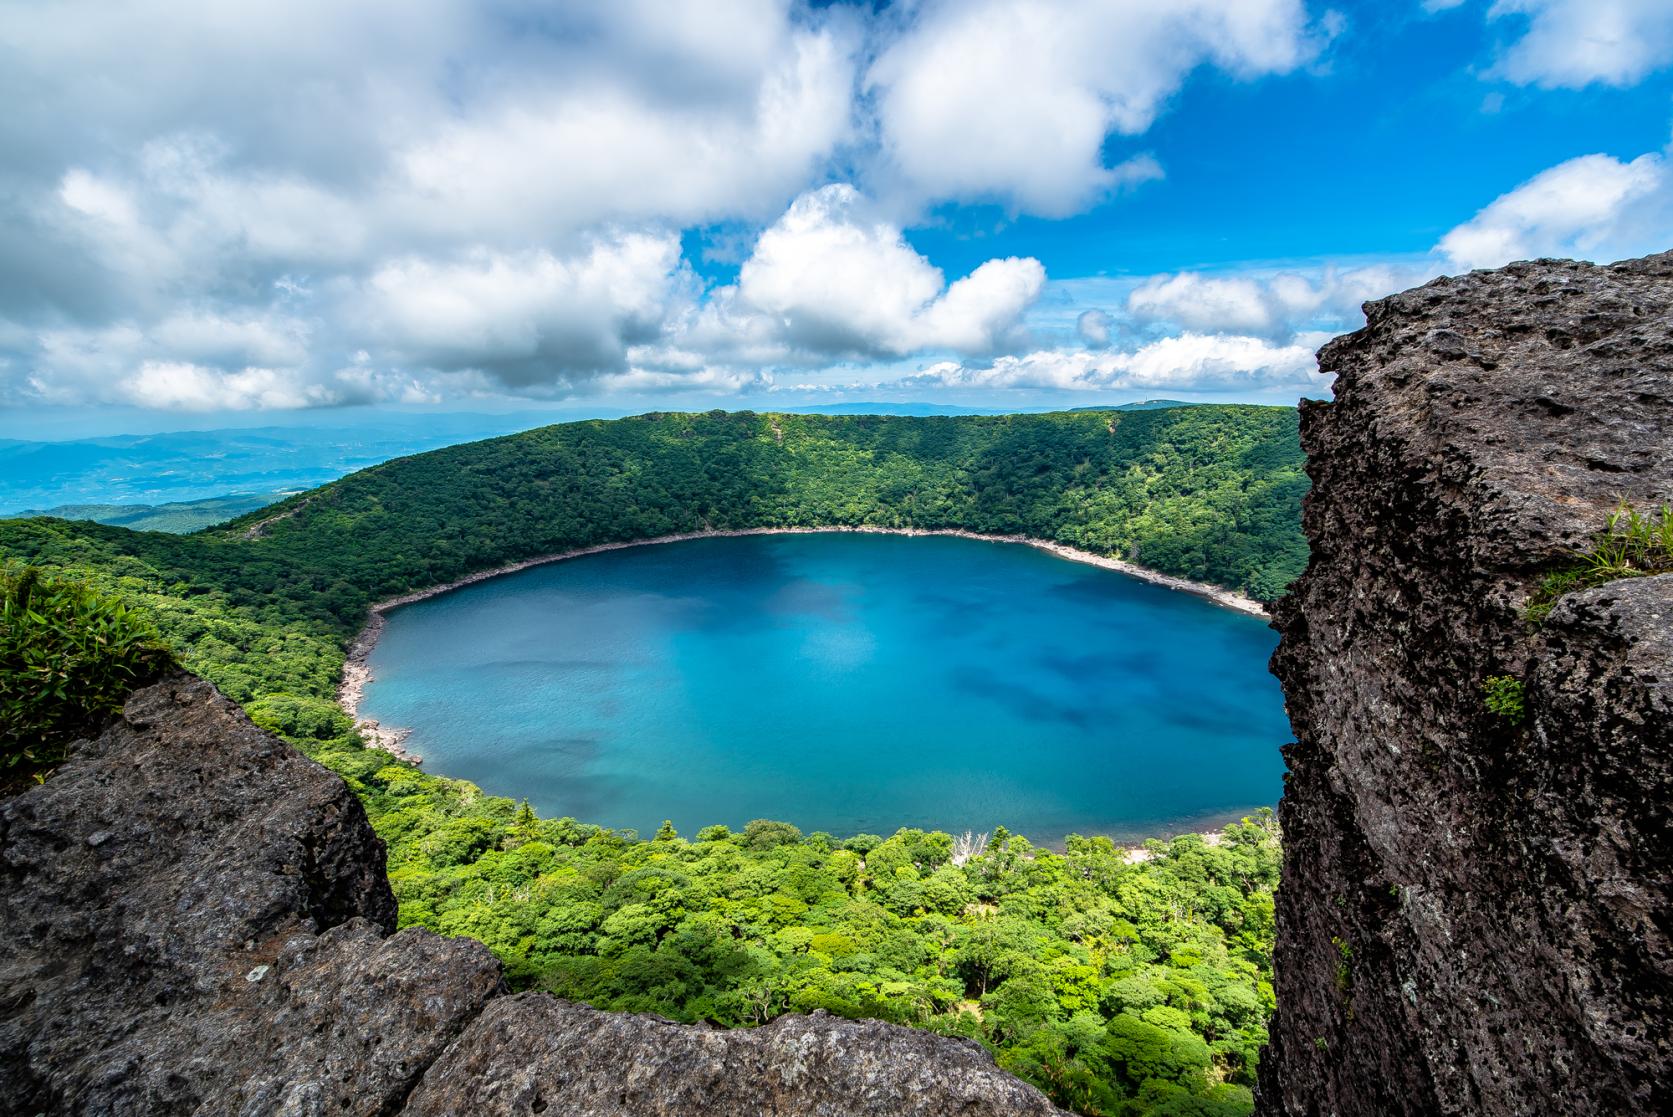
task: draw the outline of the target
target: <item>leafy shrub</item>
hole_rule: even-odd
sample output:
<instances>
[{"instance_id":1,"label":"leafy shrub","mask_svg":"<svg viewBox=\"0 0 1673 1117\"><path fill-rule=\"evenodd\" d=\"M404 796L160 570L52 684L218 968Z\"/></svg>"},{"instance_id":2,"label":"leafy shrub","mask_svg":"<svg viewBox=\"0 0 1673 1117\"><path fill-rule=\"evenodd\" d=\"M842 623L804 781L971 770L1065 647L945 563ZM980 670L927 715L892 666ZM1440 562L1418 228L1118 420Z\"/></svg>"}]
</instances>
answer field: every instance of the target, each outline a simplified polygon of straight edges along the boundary
<instances>
[{"instance_id":1,"label":"leafy shrub","mask_svg":"<svg viewBox=\"0 0 1673 1117\"><path fill-rule=\"evenodd\" d=\"M1525 718L1524 686L1520 679L1506 675L1489 677L1484 684L1485 701L1488 709L1515 725L1521 724Z\"/></svg>"},{"instance_id":2,"label":"leafy shrub","mask_svg":"<svg viewBox=\"0 0 1673 1117\"><path fill-rule=\"evenodd\" d=\"M76 578L46 574L35 567L8 565L0 568L0 779L9 780L21 772L36 772L63 759L65 745L119 710L127 694L138 685L158 677L175 662L148 619L134 612L119 598L103 595Z\"/></svg>"},{"instance_id":3,"label":"leafy shrub","mask_svg":"<svg viewBox=\"0 0 1673 1117\"><path fill-rule=\"evenodd\" d=\"M799 843L803 837L802 832L796 827L790 824L778 821L763 819L756 819L747 823L742 835L742 841L745 848L755 851L769 850L779 846Z\"/></svg>"}]
</instances>

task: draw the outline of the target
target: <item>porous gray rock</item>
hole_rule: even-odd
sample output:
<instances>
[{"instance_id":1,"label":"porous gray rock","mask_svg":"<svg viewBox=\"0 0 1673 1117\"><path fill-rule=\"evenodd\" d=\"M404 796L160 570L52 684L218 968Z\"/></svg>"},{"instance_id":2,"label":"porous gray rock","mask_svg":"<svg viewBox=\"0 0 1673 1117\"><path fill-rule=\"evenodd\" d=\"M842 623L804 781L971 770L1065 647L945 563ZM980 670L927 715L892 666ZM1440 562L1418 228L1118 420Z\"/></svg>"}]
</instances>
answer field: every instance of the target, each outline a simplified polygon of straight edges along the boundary
<instances>
[{"instance_id":1,"label":"porous gray rock","mask_svg":"<svg viewBox=\"0 0 1673 1117\"><path fill-rule=\"evenodd\" d=\"M1001 1072L979 1045L884 1024L817 1017L785 1018L757 1031L716 1031L599 1012L539 995L505 996L499 964L481 944L410 929L392 934L397 909L384 872L384 850L344 781L257 728L210 684L182 673L133 694L120 718L96 740L78 743L50 781L0 804L0 1111L33 1114L365 1115L495 1113L746 1115L886 1114L1041 1115L1057 1113L1036 1090Z\"/></svg>"},{"instance_id":2,"label":"porous gray rock","mask_svg":"<svg viewBox=\"0 0 1673 1117\"><path fill-rule=\"evenodd\" d=\"M344 781L259 729L207 682L182 674L133 694L121 718L96 740L76 745L71 759L45 784L0 804L0 1091L7 1112L61 1114L392 1113L432 1061L501 985L499 964L481 944L411 930L394 935L395 902L384 874L384 850Z\"/></svg>"},{"instance_id":3,"label":"porous gray rock","mask_svg":"<svg viewBox=\"0 0 1673 1117\"><path fill-rule=\"evenodd\" d=\"M782 1017L758 1029L731 1031L688 1027L645 1016L606 1013L539 994L526 994L493 1002L466 1035L427 1072L405 1110L413 1117L443 1117L464 1113L492 1117L551 1112L571 1117L681 1117L706 1114L814 1117L934 1117L984 1114L1043 1117L1060 1113L1037 1090L998 1070L980 1045L874 1021L848 1021L824 1015Z\"/></svg>"},{"instance_id":4,"label":"porous gray rock","mask_svg":"<svg viewBox=\"0 0 1673 1117\"><path fill-rule=\"evenodd\" d=\"M1673 1113L1673 653L1673 577L1629 579L1566 597L1536 629L1522 611L1543 574L1571 563L1624 501L1646 512L1673 497L1673 254L1605 267L1545 260L1444 280L1367 305L1367 327L1320 350L1321 368L1337 374L1334 402L1303 406L1302 437L1314 486L1304 514L1313 562L1275 614L1283 639L1274 659L1296 733L1280 815L1286 837L1275 968L1279 1007L1260 1071L1259 1111L1272 1117ZM1507 674L1525 683L1527 718L1519 725L1486 709L1484 680Z\"/></svg>"}]
</instances>

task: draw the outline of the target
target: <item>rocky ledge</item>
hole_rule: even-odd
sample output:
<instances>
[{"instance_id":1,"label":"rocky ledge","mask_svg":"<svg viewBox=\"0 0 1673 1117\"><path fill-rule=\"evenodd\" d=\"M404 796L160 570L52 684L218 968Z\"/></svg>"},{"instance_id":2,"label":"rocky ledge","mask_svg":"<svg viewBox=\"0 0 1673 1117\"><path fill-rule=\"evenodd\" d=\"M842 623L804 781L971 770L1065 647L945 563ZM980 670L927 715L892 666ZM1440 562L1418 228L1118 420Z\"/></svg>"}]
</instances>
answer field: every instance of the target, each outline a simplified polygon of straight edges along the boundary
<instances>
[{"instance_id":1,"label":"rocky ledge","mask_svg":"<svg viewBox=\"0 0 1673 1117\"><path fill-rule=\"evenodd\" d=\"M790 1016L751 1032L686 1027L649 1017L607 1014L539 994L507 995L498 963L481 944L411 929L394 933L396 906L384 873L384 850L344 781L257 728L206 682L182 674L133 694L120 720L96 740L81 743L50 781L0 805L0 1110L25 1114L396 1115L563 1113L567 1117L647 1115L1057 1115L1036 1090L1000 1071L979 1045L874 1022Z\"/></svg>"},{"instance_id":2,"label":"rocky ledge","mask_svg":"<svg viewBox=\"0 0 1673 1117\"><path fill-rule=\"evenodd\" d=\"M1546 260L1444 280L1366 306L1368 327L1324 347L1320 366L1337 374L1334 403L1305 405L1301 432L1314 487L1304 515L1313 563L1275 613L1283 641L1274 659L1296 733L1281 814L1286 844L1275 962L1279 1008L1261 1070L1259 1110L1266 1115L1609 1115L1673 1111L1673 575L1623 580L1563 598L1540 627L1522 613L1542 575L1572 564L1623 501L1647 512L1673 498L1673 254L1605 267ZM1524 687L1526 716L1519 722L1488 711L1483 685L1490 676L1514 676Z\"/></svg>"}]
</instances>

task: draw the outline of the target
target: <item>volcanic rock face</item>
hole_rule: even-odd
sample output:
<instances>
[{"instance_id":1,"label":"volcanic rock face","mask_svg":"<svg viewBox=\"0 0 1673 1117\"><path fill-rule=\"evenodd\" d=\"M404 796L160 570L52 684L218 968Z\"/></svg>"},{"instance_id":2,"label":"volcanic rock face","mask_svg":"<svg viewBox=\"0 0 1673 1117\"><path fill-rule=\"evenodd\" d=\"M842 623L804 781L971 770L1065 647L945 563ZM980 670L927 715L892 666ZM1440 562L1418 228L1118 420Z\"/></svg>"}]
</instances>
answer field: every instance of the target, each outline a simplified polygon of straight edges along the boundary
<instances>
[{"instance_id":1,"label":"volcanic rock face","mask_svg":"<svg viewBox=\"0 0 1673 1117\"><path fill-rule=\"evenodd\" d=\"M413 929L394 934L395 903L384 875L384 849L343 781L260 730L206 682L182 674L134 694L121 719L97 740L80 744L48 783L0 804L0 1112L27 1114L377 1115L562 1113L569 1117L640 1114L884 1114L1049 1115L1057 1113L1036 1090L999 1071L980 1046L883 1024L791 1017L754 1032L718 1032L598 1012L541 995L504 997L499 965L482 945Z\"/></svg>"},{"instance_id":2,"label":"volcanic rock face","mask_svg":"<svg viewBox=\"0 0 1673 1117\"><path fill-rule=\"evenodd\" d=\"M206 682L182 675L135 693L120 723L85 745L45 784L0 805L0 1095L14 1113L105 1114L389 1113L500 985L498 964L480 944L409 931L392 936L396 907L384 873L384 850L345 783L254 726Z\"/></svg>"},{"instance_id":3,"label":"volcanic rock face","mask_svg":"<svg viewBox=\"0 0 1673 1117\"><path fill-rule=\"evenodd\" d=\"M649 1017L601 1012L539 994L525 994L492 1002L477 1022L425 1076L404 1112L415 1117L446 1117L456 1114L507 1117L550 1110L577 1117L685 1117L689 1115L804 1115L822 1117L861 1115L1058 1115L1035 1088L996 1070L988 1053L976 1043L872 1021L847 1021L824 1015L782 1017L759 1029L730 1031L688 1027Z\"/></svg>"},{"instance_id":4,"label":"volcanic rock face","mask_svg":"<svg viewBox=\"0 0 1673 1117\"><path fill-rule=\"evenodd\" d=\"M1536 630L1521 612L1541 574L1569 565L1623 501L1647 512L1673 497L1673 254L1606 267L1547 260L1444 280L1367 306L1368 327L1323 348L1320 367L1337 374L1335 403L1304 406L1302 436L1315 486L1305 513L1313 564L1276 612L1283 640L1274 658L1296 734L1283 804L1286 866L1278 898L1277 1015L1261 1070L1260 1111L1266 1115L1595 1114L1673 1112L1673 575L1619 581L1564 598ZM1519 725L1485 708L1484 680L1507 674L1525 683L1527 717Z\"/></svg>"}]
</instances>

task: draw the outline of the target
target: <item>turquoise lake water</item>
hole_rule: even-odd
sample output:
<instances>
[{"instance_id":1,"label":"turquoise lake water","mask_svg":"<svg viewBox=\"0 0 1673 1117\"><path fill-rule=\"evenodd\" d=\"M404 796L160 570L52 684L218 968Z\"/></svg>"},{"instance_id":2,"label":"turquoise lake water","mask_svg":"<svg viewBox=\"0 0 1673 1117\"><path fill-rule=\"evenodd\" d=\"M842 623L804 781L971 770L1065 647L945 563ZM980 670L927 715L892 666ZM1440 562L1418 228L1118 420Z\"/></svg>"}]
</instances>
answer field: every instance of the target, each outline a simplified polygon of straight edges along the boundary
<instances>
[{"instance_id":1,"label":"turquoise lake water","mask_svg":"<svg viewBox=\"0 0 1673 1117\"><path fill-rule=\"evenodd\" d=\"M430 772L472 780L491 793L529 800L541 813L649 833L666 817L687 837L704 825L770 817L841 836L911 827L984 831L1001 824L1042 844L1076 833L1132 838L1203 828L1277 802L1281 789L1280 745L1290 739L1279 687L1265 667L1277 639L1261 619L1025 546L960 539L828 533L708 539L627 549L555 563L467 587L393 612L374 653L363 713L413 731L409 743Z\"/></svg>"}]
</instances>

